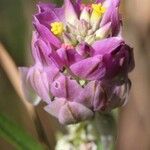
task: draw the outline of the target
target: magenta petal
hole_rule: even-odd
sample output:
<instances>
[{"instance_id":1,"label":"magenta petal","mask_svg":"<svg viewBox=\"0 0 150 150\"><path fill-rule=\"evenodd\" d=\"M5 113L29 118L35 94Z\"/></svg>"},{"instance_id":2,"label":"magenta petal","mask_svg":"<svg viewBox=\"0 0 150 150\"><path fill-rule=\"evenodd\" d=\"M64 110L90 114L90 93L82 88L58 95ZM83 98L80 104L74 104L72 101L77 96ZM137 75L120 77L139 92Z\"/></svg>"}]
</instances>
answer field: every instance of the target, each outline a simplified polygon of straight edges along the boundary
<instances>
[{"instance_id":1,"label":"magenta petal","mask_svg":"<svg viewBox=\"0 0 150 150\"><path fill-rule=\"evenodd\" d=\"M94 56L96 57L91 57L78 62L72 65L71 65L70 69L71 69L73 73L83 79L92 80L94 80L99 79L103 77L105 73L105 69L103 65L102 58L101 56Z\"/></svg>"},{"instance_id":2,"label":"magenta petal","mask_svg":"<svg viewBox=\"0 0 150 150\"><path fill-rule=\"evenodd\" d=\"M102 3L106 0L96 0L96 3Z\"/></svg>"},{"instance_id":3,"label":"magenta petal","mask_svg":"<svg viewBox=\"0 0 150 150\"><path fill-rule=\"evenodd\" d=\"M105 54L103 58L103 62L104 62L106 69L106 71L105 78L110 79L112 79L118 76L120 78L126 78L126 77L129 71L130 72L134 67L134 59L132 55L132 50L129 46L125 45L122 45L120 46L109 54ZM120 81L118 80L120 79L116 78L117 81Z\"/></svg>"},{"instance_id":4,"label":"magenta petal","mask_svg":"<svg viewBox=\"0 0 150 150\"><path fill-rule=\"evenodd\" d=\"M101 82L97 81L90 81L84 88L84 89L79 97L77 102L78 102L88 107L89 108L94 109L92 110L96 111L103 108L105 104L106 98L106 96L102 86L101 87Z\"/></svg>"},{"instance_id":5,"label":"magenta petal","mask_svg":"<svg viewBox=\"0 0 150 150\"><path fill-rule=\"evenodd\" d=\"M109 53L115 49L123 43L125 42L120 38L118 37L111 37L113 38L108 38L103 40L97 41L92 45L92 47L94 50L93 55L103 55L107 53Z\"/></svg>"},{"instance_id":6,"label":"magenta petal","mask_svg":"<svg viewBox=\"0 0 150 150\"><path fill-rule=\"evenodd\" d=\"M37 31L43 40L44 40L50 43L56 47L60 47L61 45L61 43L59 39L55 36L53 34L48 28L41 24L39 22L35 16L34 18L34 22L33 23Z\"/></svg>"},{"instance_id":7,"label":"magenta petal","mask_svg":"<svg viewBox=\"0 0 150 150\"><path fill-rule=\"evenodd\" d=\"M51 65L51 66L44 67L44 70L47 75L48 81L51 86L52 83L59 74L59 70L58 69L55 65Z\"/></svg>"},{"instance_id":8,"label":"magenta petal","mask_svg":"<svg viewBox=\"0 0 150 150\"><path fill-rule=\"evenodd\" d=\"M66 77L62 75L59 77L57 77L59 78L55 80L51 85L51 93L55 96L61 98L61 97L65 98L67 94L66 87Z\"/></svg>"},{"instance_id":9,"label":"magenta petal","mask_svg":"<svg viewBox=\"0 0 150 150\"><path fill-rule=\"evenodd\" d=\"M58 8L50 9L41 13L36 14L35 16L41 24L47 27L48 28L50 28L50 24L53 22L61 22L59 21L64 22L64 8L62 7L63 8Z\"/></svg>"},{"instance_id":10,"label":"magenta petal","mask_svg":"<svg viewBox=\"0 0 150 150\"><path fill-rule=\"evenodd\" d=\"M65 22L65 12L64 7L60 7L62 8L55 8L53 11L57 16L59 20L59 21L64 22Z\"/></svg>"},{"instance_id":11,"label":"magenta petal","mask_svg":"<svg viewBox=\"0 0 150 150\"><path fill-rule=\"evenodd\" d=\"M62 59L60 57L51 45L41 40L39 40L38 43L39 48L39 52L41 52L41 57L43 57L43 60L41 60L42 64L44 64L44 59L47 65L48 63L48 66L54 65L59 69L61 70L62 69L64 65Z\"/></svg>"},{"instance_id":12,"label":"magenta petal","mask_svg":"<svg viewBox=\"0 0 150 150\"><path fill-rule=\"evenodd\" d=\"M93 107L94 111L103 110L104 106L105 107L107 100L107 94L105 90L99 81L97 84L96 82L95 93L94 91L93 102Z\"/></svg>"},{"instance_id":13,"label":"magenta petal","mask_svg":"<svg viewBox=\"0 0 150 150\"><path fill-rule=\"evenodd\" d=\"M50 104L45 107L44 106L45 111L46 111L55 117L58 118L60 111L60 110L63 106L64 104L65 106L66 100L62 98L58 98L56 99L50 103Z\"/></svg>"},{"instance_id":14,"label":"magenta petal","mask_svg":"<svg viewBox=\"0 0 150 150\"><path fill-rule=\"evenodd\" d=\"M82 1L83 0L76 0L76 3L80 5Z\"/></svg>"},{"instance_id":15,"label":"magenta petal","mask_svg":"<svg viewBox=\"0 0 150 150\"><path fill-rule=\"evenodd\" d=\"M44 69L41 65L40 67L40 64L36 64L36 65L30 68L27 75L26 80L27 81L29 82L34 90L42 99L48 103L51 101L49 87L49 83L46 71Z\"/></svg>"},{"instance_id":16,"label":"magenta petal","mask_svg":"<svg viewBox=\"0 0 150 150\"><path fill-rule=\"evenodd\" d=\"M40 57L41 59L41 57L39 53L38 49L36 45L36 43L39 37L37 32L34 31L32 34L32 55L35 61L36 63L37 61L37 63L41 61Z\"/></svg>"},{"instance_id":17,"label":"magenta petal","mask_svg":"<svg viewBox=\"0 0 150 150\"><path fill-rule=\"evenodd\" d=\"M59 70L63 70L64 65L63 60L62 61L60 57L54 50L53 52L48 55L48 56L53 63Z\"/></svg>"},{"instance_id":18,"label":"magenta petal","mask_svg":"<svg viewBox=\"0 0 150 150\"><path fill-rule=\"evenodd\" d=\"M50 3L45 3L39 2L37 5L39 13L41 13L47 11L51 9L54 9L56 6L54 4Z\"/></svg>"},{"instance_id":19,"label":"magenta petal","mask_svg":"<svg viewBox=\"0 0 150 150\"><path fill-rule=\"evenodd\" d=\"M24 95L27 100L31 103L35 105L37 105L41 100L41 98L37 95L35 90L33 88L31 84L27 79L27 75L29 71L29 68L21 67L20 66L19 70L21 78L22 83L21 83Z\"/></svg>"},{"instance_id":20,"label":"magenta petal","mask_svg":"<svg viewBox=\"0 0 150 150\"><path fill-rule=\"evenodd\" d=\"M82 120L82 121L90 118L93 117L93 112L89 109L83 105L79 103L73 102L69 102L66 100L61 98L57 98L52 102L50 102L52 103L44 108L48 113L49 113L57 118L58 118L59 122L63 124L67 124L76 123Z\"/></svg>"},{"instance_id":21,"label":"magenta petal","mask_svg":"<svg viewBox=\"0 0 150 150\"><path fill-rule=\"evenodd\" d=\"M69 0L64 0L64 6L65 10L64 8L65 12L65 20L66 22L74 25L76 20L78 19L77 15L75 11L75 9L71 1Z\"/></svg>"},{"instance_id":22,"label":"magenta petal","mask_svg":"<svg viewBox=\"0 0 150 150\"><path fill-rule=\"evenodd\" d=\"M119 8L115 8L113 11L111 18L112 26L112 34L113 36L117 36L120 31L120 27L121 21L119 14L118 16L119 12Z\"/></svg>"},{"instance_id":23,"label":"magenta petal","mask_svg":"<svg viewBox=\"0 0 150 150\"><path fill-rule=\"evenodd\" d=\"M78 61L82 60L84 58L76 52L75 49L67 49L61 48L57 50L57 54L58 54L62 61L65 66L69 66Z\"/></svg>"},{"instance_id":24,"label":"magenta petal","mask_svg":"<svg viewBox=\"0 0 150 150\"><path fill-rule=\"evenodd\" d=\"M39 21L42 25L44 25L48 28L49 27L50 29L50 24L53 22L60 21L58 17L57 16L53 11L50 10L42 13L40 13L35 15L35 16Z\"/></svg>"},{"instance_id":25,"label":"magenta petal","mask_svg":"<svg viewBox=\"0 0 150 150\"><path fill-rule=\"evenodd\" d=\"M95 87L95 81L90 81L84 88L82 92L80 94L77 99L77 103L78 102L84 105L89 108L93 108L93 99Z\"/></svg>"},{"instance_id":26,"label":"magenta petal","mask_svg":"<svg viewBox=\"0 0 150 150\"><path fill-rule=\"evenodd\" d=\"M128 98L129 92L131 85L130 81L128 78L126 82L125 80L125 83L121 85L112 85L108 84L104 85L104 87L107 91L106 90L107 94L107 101L105 107L105 111L109 111L117 107L118 107L122 106L126 104Z\"/></svg>"},{"instance_id":27,"label":"magenta petal","mask_svg":"<svg viewBox=\"0 0 150 150\"><path fill-rule=\"evenodd\" d=\"M113 0L115 1L110 0L106 0L104 3L104 7L108 8L107 9L107 10L103 17L101 21L100 26L101 27L108 23L109 22L111 22L112 28L112 36L115 36L119 34L120 32L121 20L119 12L119 7L118 9L120 2L120 0Z\"/></svg>"},{"instance_id":28,"label":"magenta petal","mask_svg":"<svg viewBox=\"0 0 150 150\"><path fill-rule=\"evenodd\" d=\"M71 101L75 100L75 99L79 94L82 90L82 89L78 83L77 84L76 80L70 79L70 78L63 75L60 75L51 85L51 91L54 96L61 98L61 97L66 98L66 99Z\"/></svg>"},{"instance_id":29,"label":"magenta petal","mask_svg":"<svg viewBox=\"0 0 150 150\"><path fill-rule=\"evenodd\" d=\"M32 48L32 53L36 63L42 63L42 65L47 66L55 65L58 69L62 69L62 68L64 65L61 59L54 49L52 49L51 45L47 42L43 40L37 35L39 34L35 32L33 33Z\"/></svg>"},{"instance_id":30,"label":"magenta petal","mask_svg":"<svg viewBox=\"0 0 150 150\"><path fill-rule=\"evenodd\" d=\"M120 3L121 0L114 0L114 6L119 7Z\"/></svg>"},{"instance_id":31,"label":"magenta petal","mask_svg":"<svg viewBox=\"0 0 150 150\"><path fill-rule=\"evenodd\" d=\"M63 124L69 124L76 123L80 121L84 121L84 120L92 118L94 114L92 111L83 105L79 103L73 102L69 102L65 104L60 110L58 118L59 118L59 122Z\"/></svg>"},{"instance_id":32,"label":"magenta petal","mask_svg":"<svg viewBox=\"0 0 150 150\"><path fill-rule=\"evenodd\" d=\"M32 48L32 52L34 57L37 63L38 61L44 65L47 65L52 63L49 57L48 56L51 52L51 48L49 47L48 46L42 39L38 38L37 41L36 41L31 45L33 45Z\"/></svg>"},{"instance_id":33,"label":"magenta petal","mask_svg":"<svg viewBox=\"0 0 150 150\"><path fill-rule=\"evenodd\" d=\"M83 43L79 43L76 47L76 50L78 54L82 56L83 58L90 57L92 54L94 50L93 50L91 46L86 43L82 42Z\"/></svg>"}]
</instances>

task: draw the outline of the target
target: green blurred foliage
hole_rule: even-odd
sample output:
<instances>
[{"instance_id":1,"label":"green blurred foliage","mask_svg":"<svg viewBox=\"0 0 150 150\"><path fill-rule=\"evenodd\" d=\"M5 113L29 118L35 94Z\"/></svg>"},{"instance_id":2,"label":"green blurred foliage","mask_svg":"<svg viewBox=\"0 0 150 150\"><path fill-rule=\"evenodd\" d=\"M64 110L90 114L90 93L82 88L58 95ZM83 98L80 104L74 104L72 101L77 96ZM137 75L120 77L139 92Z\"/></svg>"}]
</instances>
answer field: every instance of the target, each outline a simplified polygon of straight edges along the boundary
<instances>
[{"instance_id":1,"label":"green blurred foliage","mask_svg":"<svg viewBox=\"0 0 150 150\"><path fill-rule=\"evenodd\" d=\"M25 40L28 28L27 25L27 21L25 18L24 12L23 1L21 0L0 0L0 17L1 21L0 26L0 40L5 46L14 59L18 64L22 64L24 62L25 48Z\"/></svg>"},{"instance_id":2,"label":"green blurred foliage","mask_svg":"<svg viewBox=\"0 0 150 150\"><path fill-rule=\"evenodd\" d=\"M6 140L13 145L14 145L17 150L43 150L42 146L34 139L28 134L27 134L25 130L21 128L21 127L4 115L2 114L0 114L0 136Z\"/></svg>"}]
</instances>

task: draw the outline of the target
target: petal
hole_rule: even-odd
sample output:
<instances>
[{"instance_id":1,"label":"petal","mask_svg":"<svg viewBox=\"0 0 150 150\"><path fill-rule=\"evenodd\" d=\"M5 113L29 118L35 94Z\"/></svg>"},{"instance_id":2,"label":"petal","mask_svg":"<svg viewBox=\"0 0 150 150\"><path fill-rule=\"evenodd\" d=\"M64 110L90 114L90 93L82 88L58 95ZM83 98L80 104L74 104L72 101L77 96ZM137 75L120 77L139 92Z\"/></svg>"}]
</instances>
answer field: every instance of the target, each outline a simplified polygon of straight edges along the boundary
<instances>
[{"instance_id":1,"label":"petal","mask_svg":"<svg viewBox=\"0 0 150 150\"><path fill-rule=\"evenodd\" d=\"M65 98L67 94L66 87L66 77L62 75L60 76L56 79L55 80L51 85L51 92L53 95L53 96L61 98Z\"/></svg>"},{"instance_id":2,"label":"petal","mask_svg":"<svg viewBox=\"0 0 150 150\"><path fill-rule=\"evenodd\" d=\"M34 22L33 23L35 27L35 28L43 40L47 41L48 42L56 47L60 47L61 45L61 43L59 39L55 36L53 34L48 28L41 24L40 23L37 19L38 18L34 17Z\"/></svg>"},{"instance_id":3,"label":"petal","mask_svg":"<svg viewBox=\"0 0 150 150\"><path fill-rule=\"evenodd\" d=\"M105 106L107 101L107 95L104 87L103 87L101 82L95 82L94 92L93 90L94 94L93 92L93 107L94 111L102 110Z\"/></svg>"},{"instance_id":4,"label":"petal","mask_svg":"<svg viewBox=\"0 0 150 150\"><path fill-rule=\"evenodd\" d=\"M114 6L119 7L120 3L121 0L114 0Z\"/></svg>"},{"instance_id":5,"label":"petal","mask_svg":"<svg viewBox=\"0 0 150 150\"><path fill-rule=\"evenodd\" d=\"M128 46L124 44L123 44L117 48L109 54L105 54L103 58L103 61L105 65L106 69L106 71L105 78L110 79L111 79L115 78L115 81L116 80L120 81L121 79L122 77L122 79L126 78L126 77L129 71L130 72L134 67L134 60L132 52L132 49ZM114 77L118 77L116 78Z\"/></svg>"},{"instance_id":6,"label":"petal","mask_svg":"<svg viewBox=\"0 0 150 150\"><path fill-rule=\"evenodd\" d=\"M103 6L106 8L108 8L112 6L114 2L112 2L116 0L104 0L103 2Z\"/></svg>"},{"instance_id":7,"label":"petal","mask_svg":"<svg viewBox=\"0 0 150 150\"><path fill-rule=\"evenodd\" d=\"M54 51L53 51L48 55L50 56L48 56L53 63L59 70L63 70L63 68L65 64L64 65L63 61L58 54Z\"/></svg>"},{"instance_id":8,"label":"petal","mask_svg":"<svg viewBox=\"0 0 150 150\"><path fill-rule=\"evenodd\" d=\"M94 55L100 55L101 54L102 55L108 53L109 53L115 49L123 43L124 43L122 39L118 37L111 37L113 38L108 38L103 40L97 41L92 45L92 47L94 50L93 56Z\"/></svg>"},{"instance_id":9,"label":"petal","mask_svg":"<svg viewBox=\"0 0 150 150\"><path fill-rule=\"evenodd\" d=\"M105 69L103 65L102 58L101 56L97 56L95 57L91 57L78 62L72 65L70 68L75 75L78 76L83 79L90 80L96 80L101 79L104 75L105 73Z\"/></svg>"},{"instance_id":10,"label":"petal","mask_svg":"<svg viewBox=\"0 0 150 150\"><path fill-rule=\"evenodd\" d=\"M64 104L65 106L66 100L62 98L55 98L55 100L50 103L50 104L45 107L44 106L44 110L51 114L51 115L56 117L57 118L58 118L60 111L60 110L63 106Z\"/></svg>"},{"instance_id":11,"label":"petal","mask_svg":"<svg viewBox=\"0 0 150 150\"><path fill-rule=\"evenodd\" d=\"M106 100L106 95L104 90L101 84L101 82L94 81L90 81L84 88L84 89L79 97L77 102L78 102L88 107L89 108L90 108L94 111L96 111L103 108L105 105L105 103L107 99Z\"/></svg>"},{"instance_id":12,"label":"petal","mask_svg":"<svg viewBox=\"0 0 150 150\"><path fill-rule=\"evenodd\" d=\"M44 108L46 111L57 118L58 118L59 122L62 124L67 124L76 123L80 121L83 121L92 117L93 117L93 112L89 109L83 105L79 103L73 102L69 102L65 99L59 98L55 98L55 100L49 105Z\"/></svg>"},{"instance_id":13,"label":"petal","mask_svg":"<svg viewBox=\"0 0 150 150\"><path fill-rule=\"evenodd\" d=\"M29 81L32 87L41 98L48 103L51 101L50 95L49 84L49 83L46 71L43 70L45 69L41 67L40 64L37 64L31 68L30 69L27 75L27 77L28 83Z\"/></svg>"},{"instance_id":14,"label":"petal","mask_svg":"<svg viewBox=\"0 0 150 150\"><path fill-rule=\"evenodd\" d=\"M85 20L88 24L90 21L90 15L87 9L85 8L84 8L81 13L80 16L80 20Z\"/></svg>"},{"instance_id":15,"label":"petal","mask_svg":"<svg viewBox=\"0 0 150 150\"><path fill-rule=\"evenodd\" d=\"M78 97L76 102L78 102L84 105L89 108L93 108L93 99L95 87L95 81L91 81L84 87L84 91L83 89L82 91Z\"/></svg>"},{"instance_id":16,"label":"petal","mask_svg":"<svg viewBox=\"0 0 150 150\"><path fill-rule=\"evenodd\" d=\"M76 123L80 121L84 121L84 120L92 118L94 114L93 113L92 111L83 105L79 103L73 102L69 102L65 104L61 109L59 115L59 122L63 124L69 124Z\"/></svg>"},{"instance_id":17,"label":"petal","mask_svg":"<svg viewBox=\"0 0 150 150\"><path fill-rule=\"evenodd\" d=\"M106 23L111 22L112 24L112 35L114 36L119 34L120 32L121 20L118 7L119 7L120 1L121 0L113 0L115 1L110 0L106 0L103 5L107 8L107 10L102 19L100 25L100 27L104 26Z\"/></svg>"},{"instance_id":18,"label":"petal","mask_svg":"<svg viewBox=\"0 0 150 150\"><path fill-rule=\"evenodd\" d=\"M64 65L61 59L54 49L52 49L51 45L42 39L43 38L37 37L37 33L35 32L33 33L32 48L32 54L35 60L35 62L40 63L42 63L42 65L47 66L51 66L53 63L58 69L62 69L63 65Z\"/></svg>"},{"instance_id":19,"label":"petal","mask_svg":"<svg viewBox=\"0 0 150 150\"><path fill-rule=\"evenodd\" d=\"M27 75L29 71L30 68L20 67L19 70L21 78L21 83L24 95L29 102L35 105L37 105L41 100L41 98L37 95L35 91L31 85L31 84L27 79Z\"/></svg>"},{"instance_id":20,"label":"petal","mask_svg":"<svg viewBox=\"0 0 150 150\"><path fill-rule=\"evenodd\" d=\"M127 102L127 100L128 98L131 85L131 83L129 79L126 80L124 84L117 86L113 85L113 88L112 86L109 92L109 95L106 109L105 110L105 111L109 111L117 107L124 106Z\"/></svg>"},{"instance_id":21,"label":"petal","mask_svg":"<svg viewBox=\"0 0 150 150\"><path fill-rule=\"evenodd\" d=\"M52 65L44 67L44 71L47 75L48 81L50 85L51 85L51 84L59 74L60 73L58 68L54 65Z\"/></svg>"},{"instance_id":22,"label":"petal","mask_svg":"<svg viewBox=\"0 0 150 150\"><path fill-rule=\"evenodd\" d=\"M106 69L105 79L110 79L110 80L117 76L117 74L118 76L121 70L121 67L119 62L121 58L117 57L116 59L116 57L111 55L112 54L106 54L104 57L104 61Z\"/></svg>"},{"instance_id":23,"label":"petal","mask_svg":"<svg viewBox=\"0 0 150 150\"><path fill-rule=\"evenodd\" d=\"M48 10L41 13L37 13L35 16L41 24L47 27L48 28L49 28L51 23L54 22L64 22L64 8L62 7L60 8L48 9Z\"/></svg>"},{"instance_id":24,"label":"petal","mask_svg":"<svg viewBox=\"0 0 150 150\"><path fill-rule=\"evenodd\" d=\"M55 5L51 3L45 3L39 2L37 5L39 13L47 11L51 9L55 8Z\"/></svg>"},{"instance_id":25,"label":"petal","mask_svg":"<svg viewBox=\"0 0 150 150\"><path fill-rule=\"evenodd\" d=\"M58 17L61 22L65 22L65 8L63 7L59 7L61 8L56 8L53 10L54 12Z\"/></svg>"},{"instance_id":26,"label":"petal","mask_svg":"<svg viewBox=\"0 0 150 150\"><path fill-rule=\"evenodd\" d=\"M38 14L35 15L39 15L43 18L40 19L38 20L41 21L41 19L44 21L46 18L47 22L49 20L50 22L51 18L53 20L52 18L54 18L60 21L64 22L64 7L61 7L57 8L55 4L49 3L45 3L39 2L37 5L39 12L38 10Z\"/></svg>"},{"instance_id":27,"label":"petal","mask_svg":"<svg viewBox=\"0 0 150 150\"><path fill-rule=\"evenodd\" d=\"M104 14L100 23L100 27L104 26L106 24L111 21L111 18L112 12L114 8L113 7L109 7Z\"/></svg>"},{"instance_id":28,"label":"petal","mask_svg":"<svg viewBox=\"0 0 150 150\"><path fill-rule=\"evenodd\" d=\"M78 20L78 18L73 5L71 1L69 0L64 0L65 14L65 20L66 22L71 24L74 25L75 25L76 20Z\"/></svg>"},{"instance_id":29,"label":"petal","mask_svg":"<svg viewBox=\"0 0 150 150\"><path fill-rule=\"evenodd\" d=\"M79 95L79 94L82 90L82 89L78 83L77 84L76 80L70 79L70 78L63 75L60 75L51 85L51 91L53 95L60 98L62 97L67 99L68 100L72 101L76 99L77 95Z\"/></svg>"},{"instance_id":30,"label":"petal","mask_svg":"<svg viewBox=\"0 0 150 150\"><path fill-rule=\"evenodd\" d=\"M134 49L129 47L129 55L128 68L128 72L130 72L134 69L135 65L134 55L133 50Z\"/></svg>"},{"instance_id":31,"label":"petal","mask_svg":"<svg viewBox=\"0 0 150 150\"><path fill-rule=\"evenodd\" d=\"M80 5L82 1L83 0L76 0L76 3Z\"/></svg>"},{"instance_id":32,"label":"petal","mask_svg":"<svg viewBox=\"0 0 150 150\"><path fill-rule=\"evenodd\" d=\"M110 32L111 26L111 22L109 22L103 26L95 32L96 34L96 38L98 39L102 39L108 37L108 35Z\"/></svg>"},{"instance_id":33,"label":"petal","mask_svg":"<svg viewBox=\"0 0 150 150\"><path fill-rule=\"evenodd\" d=\"M35 30L32 34L32 55L35 61L36 63L37 61L37 63L41 61L41 60L40 57L41 59L39 52L37 48L36 43L39 38L38 34Z\"/></svg>"},{"instance_id":34,"label":"petal","mask_svg":"<svg viewBox=\"0 0 150 150\"><path fill-rule=\"evenodd\" d=\"M51 48L47 46L49 45L47 44L40 38L38 38L36 42L35 40L32 47L32 53L37 63L38 62L39 62L46 66L47 65L52 63L49 57L48 57L51 52Z\"/></svg>"},{"instance_id":35,"label":"petal","mask_svg":"<svg viewBox=\"0 0 150 150\"><path fill-rule=\"evenodd\" d=\"M119 8L115 8L113 11L111 18L112 26L112 35L115 36L117 36L120 32L121 27L120 29L121 21L119 14Z\"/></svg>"},{"instance_id":36,"label":"petal","mask_svg":"<svg viewBox=\"0 0 150 150\"><path fill-rule=\"evenodd\" d=\"M93 51L92 47L86 43L84 42L79 43L76 47L76 50L78 54L82 56L83 58L90 57L92 55Z\"/></svg>"},{"instance_id":37,"label":"petal","mask_svg":"<svg viewBox=\"0 0 150 150\"><path fill-rule=\"evenodd\" d=\"M96 0L96 3L102 3L106 0Z\"/></svg>"},{"instance_id":38,"label":"petal","mask_svg":"<svg viewBox=\"0 0 150 150\"><path fill-rule=\"evenodd\" d=\"M37 45L39 49L40 57L41 55L41 60L42 64L48 64L46 65L51 66L52 64L57 65L55 66L59 69L62 69L63 65L63 64L61 59L54 49L54 48L51 47L51 45L45 42L41 39L40 38L37 42Z\"/></svg>"},{"instance_id":39,"label":"petal","mask_svg":"<svg viewBox=\"0 0 150 150\"><path fill-rule=\"evenodd\" d=\"M50 28L50 24L53 22L57 22L60 21L57 15L51 10L41 13L36 14L35 16L41 24L49 28Z\"/></svg>"},{"instance_id":40,"label":"petal","mask_svg":"<svg viewBox=\"0 0 150 150\"><path fill-rule=\"evenodd\" d=\"M134 69L135 65L134 58L133 49L127 45L125 44L121 46L120 49L120 54L118 51L117 56L118 57L120 58L119 62L121 67L122 67L122 72L125 73L130 72Z\"/></svg>"},{"instance_id":41,"label":"petal","mask_svg":"<svg viewBox=\"0 0 150 150\"><path fill-rule=\"evenodd\" d=\"M65 66L69 66L78 61L82 60L84 58L78 54L75 50L76 49L67 49L61 48L57 50L57 53Z\"/></svg>"}]
</instances>

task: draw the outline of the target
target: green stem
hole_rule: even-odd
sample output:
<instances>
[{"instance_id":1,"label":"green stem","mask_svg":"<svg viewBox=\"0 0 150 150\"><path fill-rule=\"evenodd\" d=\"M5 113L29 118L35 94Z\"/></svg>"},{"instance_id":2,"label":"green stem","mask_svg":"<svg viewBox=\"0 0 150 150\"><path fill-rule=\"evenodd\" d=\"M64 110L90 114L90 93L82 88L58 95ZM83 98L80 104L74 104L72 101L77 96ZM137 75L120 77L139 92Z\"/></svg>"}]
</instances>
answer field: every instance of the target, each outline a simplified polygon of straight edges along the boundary
<instances>
[{"instance_id":1,"label":"green stem","mask_svg":"<svg viewBox=\"0 0 150 150\"><path fill-rule=\"evenodd\" d=\"M113 150L114 144L116 142L114 142L116 138L116 124L114 116L110 113L102 114L102 113L100 114L96 114L95 121L96 128L100 136L100 138L102 146L102 150Z\"/></svg>"},{"instance_id":2,"label":"green stem","mask_svg":"<svg viewBox=\"0 0 150 150\"><path fill-rule=\"evenodd\" d=\"M60 136L57 142L56 150L61 150L69 150L71 149L76 150L74 149L81 150L85 149L88 150L92 150L96 148L98 150L113 150L115 137L116 137L116 125L115 120L112 114L110 113L105 114L99 113L98 112L93 120L86 121L78 124L72 125L67 126L67 131L69 132L65 135ZM62 145L64 146L62 149Z\"/></svg>"}]
</instances>

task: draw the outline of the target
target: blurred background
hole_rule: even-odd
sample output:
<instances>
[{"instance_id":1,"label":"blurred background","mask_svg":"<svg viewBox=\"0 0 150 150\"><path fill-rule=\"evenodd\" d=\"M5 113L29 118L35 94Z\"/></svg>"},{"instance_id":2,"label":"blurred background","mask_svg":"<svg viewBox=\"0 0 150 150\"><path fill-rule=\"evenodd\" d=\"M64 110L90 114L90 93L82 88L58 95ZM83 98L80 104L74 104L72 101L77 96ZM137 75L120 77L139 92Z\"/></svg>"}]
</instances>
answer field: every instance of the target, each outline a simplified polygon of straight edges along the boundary
<instances>
[{"instance_id":1,"label":"blurred background","mask_svg":"<svg viewBox=\"0 0 150 150\"><path fill-rule=\"evenodd\" d=\"M17 66L24 66L31 65L32 61L31 60L30 46L33 27L32 26L32 14L35 12L36 8L35 8L37 1L33 0L0 0L0 70L0 124L3 120L1 118L1 114L5 114L12 121L17 123L17 127L21 127L27 135L26 137L31 136L35 141L39 141L47 149L54 149L55 141L55 131L62 130L62 126L59 125L56 120L46 113L42 108L42 104L34 108L29 104L25 102L20 91L17 93L15 89L19 88L13 86L17 79L11 79L15 76L18 76L17 72L13 71L13 65L7 64L8 69L6 72L3 62L8 60L4 57L8 54L1 53L4 48L13 59ZM123 29L123 34L128 44L134 48L136 67L130 75L132 82L132 89L130 93L130 97L127 105L119 110L118 133L116 144L117 146L116 150L150 150L150 80L150 12L150 0L122 0L121 11L123 15L124 28ZM0 135L0 150L16 150L5 137L4 140ZM53 0L54 3L60 4L62 0ZM2 126L0 125L0 134L1 132ZM12 124L6 121L6 124ZM4 59L2 63L2 55Z\"/></svg>"}]
</instances>

